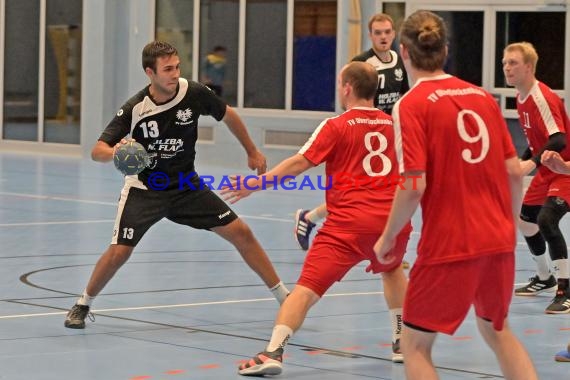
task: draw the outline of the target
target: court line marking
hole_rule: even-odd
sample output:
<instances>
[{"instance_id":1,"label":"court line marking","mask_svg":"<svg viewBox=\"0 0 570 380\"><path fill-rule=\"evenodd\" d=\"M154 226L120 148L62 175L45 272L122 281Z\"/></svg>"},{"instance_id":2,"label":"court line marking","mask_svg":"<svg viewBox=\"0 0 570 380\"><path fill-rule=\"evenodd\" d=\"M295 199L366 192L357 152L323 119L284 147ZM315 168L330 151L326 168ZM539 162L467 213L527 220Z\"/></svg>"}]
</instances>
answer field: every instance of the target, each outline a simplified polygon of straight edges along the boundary
<instances>
[{"instance_id":1,"label":"court line marking","mask_svg":"<svg viewBox=\"0 0 570 380\"><path fill-rule=\"evenodd\" d=\"M0 192L0 196L5 195L37 199L41 199L65 201L71 202L97 204L102 205L117 206L117 202L92 201L81 199L49 196L43 195L28 194L5 192ZM45 222L14 223L8 223L0 224L0 227L11 227L28 226L45 225L72 224L76 223L81 224L93 223L114 222L113 218L108 220L80 221ZM290 223L294 223L294 219L288 219L260 216L255 216L239 214L239 217L257 220L264 220ZM526 242L517 241L517 245L526 246ZM411 235L420 235L419 231L413 231ZM569 250L570 246L568 246Z\"/></svg>"},{"instance_id":2,"label":"court line marking","mask_svg":"<svg viewBox=\"0 0 570 380\"><path fill-rule=\"evenodd\" d=\"M107 315L101 314L101 316L126 321L149 324L157 326L179 329L186 331L206 333L235 338L253 340L266 343L266 338L260 338L239 334L216 331L199 328L170 324L116 316L112 315ZM308 346L304 344L294 343L289 342L289 346L295 347L303 349L310 348L308 349L330 353L346 354L356 357L391 362L391 358L386 358L377 356L331 349L315 346ZM464 369L440 366L436 366L437 369L455 372L466 373L478 375L482 378L502 378L502 376L498 375ZM127 339L132 339L162 344L187 348L197 348L186 345L174 344L171 342L158 341L153 339L137 339L133 337L124 335L120 332L115 333L105 333L112 336L116 336ZM198 348L200 350L226 354L236 356L235 353L216 350L210 350L202 348ZM312 368L330 372L328 369L308 366L291 363L290 365L295 365L308 368ZM54 308L49 306L34 304L30 304L22 303L30 306ZM372 294L377 292L367 292L365 293L345 293L348 294ZM344 293L332 294L332 296L343 295ZM344 371L333 371L341 373Z\"/></svg>"},{"instance_id":3,"label":"court line marking","mask_svg":"<svg viewBox=\"0 0 570 380\"><path fill-rule=\"evenodd\" d=\"M96 314L99 313L123 311L157 310L164 309L180 308L231 304L242 303L250 303L271 301L275 301L275 299L271 297L266 298L244 299L218 301L202 302L179 304L132 307L117 308L97 309L91 311ZM61 312L38 313L26 314L0 315L0 320L7 319L11 319L35 317L62 315L68 314L66 310ZM358 296L379 295L383 295L384 291L375 291L371 292L362 292L340 293L326 294L322 297L335 297ZM527 283L515 283L514 286L521 286Z\"/></svg>"},{"instance_id":4,"label":"court line marking","mask_svg":"<svg viewBox=\"0 0 570 380\"><path fill-rule=\"evenodd\" d=\"M264 302L269 301L275 301L275 298L272 297L268 298L243 299L235 300L215 301L205 302L201 302L181 304L163 305L133 307L117 308L101 309L91 310L95 314L99 313L123 311L151 310L155 310L177 308L192 307L244 303ZM63 315L67 314L67 310L60 312L39 313L25 314L6 315L0 316L0 320L5 319L10 319L36 317L58 315ZM361 296L359 295L380 295L385 293L381 291L374 292L365 292L343 293L327 294L323 297Z\"/></svg>"}]
</instances>

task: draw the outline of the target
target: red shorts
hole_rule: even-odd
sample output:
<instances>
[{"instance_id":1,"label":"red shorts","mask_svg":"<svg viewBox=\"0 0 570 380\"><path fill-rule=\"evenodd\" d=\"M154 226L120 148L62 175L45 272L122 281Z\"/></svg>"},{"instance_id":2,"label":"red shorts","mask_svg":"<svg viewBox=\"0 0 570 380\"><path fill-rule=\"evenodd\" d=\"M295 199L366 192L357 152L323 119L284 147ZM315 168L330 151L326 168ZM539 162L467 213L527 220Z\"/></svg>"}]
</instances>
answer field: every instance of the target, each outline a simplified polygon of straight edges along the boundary
<instances>
[{"instance_id":1,"label":"red shorts","mask_svg":"<svg viewBox=\"0 0 570 380\"><path fill-rule=\"evenodd\" d=\"M386 265L381 264L376 258L373 247L380 235L375 234L349 233L342 233L327 231L325 227L320 229L314 240L306 257L300 277L296 283L312 290L321 297L336 281L340 281L349 270L362 261L371 260L373 273L386 272L392 271L400 265L406 250L407 245L412 229L410 224L398 234L396 245L393 250L396 258L393 263Z\"/></svg>"},{"instance_id":2,"label":"red shorts","mask_svg":"<svg viewBox=\"0 0 570 380\"><path fill-rule=\"evenodd\" d=\"M570 205L570 176L548 172L539 171L532 180L524 196L523 204L528 205L543 205L548 197L559 197L565 200Z\"/></svg>"},{"instance_id":3,"label":"red shorts","mask_svg":"<svg viewBox=\"0 0 570 380\"><path fill-rule=\"evenodd\" d=\"M403 309L403 321L407 324L432 331L453 334L465 318L471 306L474 305L476 315L488 321L492 321L494 329L498 331L502 330L512 297L513 291L515 260L514 253L489 254L478 258L433 265L414 265L410 273L408 286Z\"/></svg>"}]
</instances>

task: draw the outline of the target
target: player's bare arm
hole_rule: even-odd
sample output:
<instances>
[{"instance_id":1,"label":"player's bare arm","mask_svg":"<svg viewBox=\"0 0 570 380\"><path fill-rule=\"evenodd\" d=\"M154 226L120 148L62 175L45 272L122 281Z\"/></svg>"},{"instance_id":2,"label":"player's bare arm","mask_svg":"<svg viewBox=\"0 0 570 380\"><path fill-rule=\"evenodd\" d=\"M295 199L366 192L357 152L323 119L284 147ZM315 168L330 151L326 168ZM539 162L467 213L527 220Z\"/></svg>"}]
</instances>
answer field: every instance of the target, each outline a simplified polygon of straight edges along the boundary
<instances>
[{"instance_id":1,"label":"player's bare arm","mask_svg":"<svg viewBox=\"0 0 570 380\"><path fill-rule=\"evenodd\" d=\"M292 178L315 166L301 154L295 154L280 163L270 171L259 177L255 178L248 177L246 184L243 178L239 178L239 184L237 178L232 183L231 187L225 188L220 192L224 199L232 204L248 196L255 191L264 190L264 184L281 183L281 179L286 176L290 176Z\"/></svg>"},{"instance_id":2,"label":"player's bare arm","mask_svg":"<svg viewBox=\"0 0 570 380\"><path fill-rule=\"evenodd\" d=\"M379 261L387 264L393 261L395 258L388 255L395 243L396 237L402 229L411 219L419 204L426 187L426 183L425 172L408 172L403 174L406 179L402 186L397 189L390 214L384 230L373 248Z\"/></svg>"},{"instance_id":3,"label":"player's bare arm","mask_svg":"<svg viewBox=\"0 0 570 380\"><path fill-rule=\"evenodd\" d=\"M254 143L251 139L243 122L239 116L233 108L229 106L226 106L226 112L223 121L238 140L245 150L248 156L248 167L253 170L257 170L258 175L265 173L267 169L266 159L264 155L259 151Z\"/></svg>"},{"instance_id":4,"label":"player's bare arm","mask_svg":"<svg viewBox=\"0 0 570 380\"><path fill-rule=\"evenodd\" d=\"M513 217L515 221L518 220L522 204L523 195L522 188L523 190L522 179L523 177L522 172L523 172L517 158L513 157L505 161L506 166L509 177L509 182L511 191L512 203Z\"/></svg>"},{"instance_id":5,"label":"player's bare arm","mask_svg":"<svg viewBox=\"0 0 570 380\"><path fill-rule=\"evenodd\" d=\"M95 144L92 150L91 155L92 160L99 162L108 162L112 160L116 148L122 144L126 144L129 140L123 139L113 147L108 144L100 140Z\"/></svg>"}]
</instances>

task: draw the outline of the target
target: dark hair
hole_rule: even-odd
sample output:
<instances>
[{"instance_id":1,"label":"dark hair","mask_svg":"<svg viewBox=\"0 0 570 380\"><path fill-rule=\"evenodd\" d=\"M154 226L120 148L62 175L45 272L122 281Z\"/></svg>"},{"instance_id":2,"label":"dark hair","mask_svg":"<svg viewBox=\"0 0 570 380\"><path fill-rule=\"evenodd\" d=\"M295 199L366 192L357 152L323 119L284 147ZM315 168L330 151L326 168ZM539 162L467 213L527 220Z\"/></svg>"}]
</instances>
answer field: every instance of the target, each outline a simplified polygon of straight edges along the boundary
<instances>
[{"instance_id":1,"label":"dark hair","mask_svg":"<svg viewBox=\"0 0 570 380\"><path fill-rule=\"evenodd\" d=\"M447 41L447 29L444 20L434 13L427 11L416 11L405 20L401 28L400 35L400 43L407 48L413 66L418 69L428 71L434 71L443 68L447 53L446 49Z\"/></svg>"},{"instance_id":2,"label":"dark hair","mask_svg":"<svg viewBox=\"0 0 570 380\"><path fill-rule=\"evenodd\" d=\"M145 71L147 67L150 68L156 73L156 62L158 57L170 56L174 55L178 55L177 49L173 46L166 42L158 41L152 41L146 45L143 49L142 54L142 66Z\"/></svg>"},{"instance_id":3,"label":"dark hair","mask_svg":"<svg viewBox=\"0 0 570 380\"><path fill-rule=\"evenodd\" d=\"M341 84L349 83L352 87L356 96L362 99L374 99L378 86L378 75L374 67L366 62L355 61L347 64L341 72Z\"/></svg>"},{"instance_id":4,"label":"dark hair","mask_svg":"<svg viewBox=\"0 0 570 380\"><path fill-rule=\"evenodd\" d=\"M227 48L221 45L218 45L214 46L214 47L212 51L215 52L223 52L227 51Z\"/></svg>"}]
</instances>

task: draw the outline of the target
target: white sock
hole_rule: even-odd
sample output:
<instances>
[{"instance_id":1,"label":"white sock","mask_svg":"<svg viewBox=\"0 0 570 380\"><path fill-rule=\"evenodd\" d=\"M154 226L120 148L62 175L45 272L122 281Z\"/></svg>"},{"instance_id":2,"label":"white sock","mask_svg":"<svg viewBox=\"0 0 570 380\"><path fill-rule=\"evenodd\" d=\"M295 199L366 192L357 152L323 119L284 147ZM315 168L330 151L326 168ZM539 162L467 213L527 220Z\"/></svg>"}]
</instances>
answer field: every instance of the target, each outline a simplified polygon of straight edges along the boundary
<instances>
[{"instance_id":1,"label":"white sock","mask_svg":"<svg viewBox=\"0 0 570 380\"><path fill-rule=\"evenodd\" d=\"M397 340L401 338L403 322L402 316L403 312L403 308L397 308L393 309L389 309L390 313L392 330L392 342L396 342Z\"/></svg>"},{"instance_id":2,"label":"white sock","mask_svg":"<svg viewBox=\"0 0 570 380\"><path fill-rule=\"evenodd\" d=\"M290 293L286 286L284 285L282 281L280 281L280 282L271 288L270 289L270 290L276 299L278 300L279 304L282 304L289 294Z\"/></svg>"},{"instance_id":3,"label":"white sock","mask_svg":"<svg viewBox=\"0 0 570 380\"><path fill-rule=\"evenodd\" d=\"M80 305L84 305L91 306L92 303L95 298L95 296L92 297L87 294L86 290L85 289L82 295L78 300L76 303Z\"/></svg>"},{"instance_id":4,"label":"white sock","mask_svg":"<svg viewBox=\"0 0 570 380\"><path fill-rule=\"evenodd\" d=\"M553 264L554 274L557 279L567 279L570 277L570 273L569 260L567 259L560 259L556 260L553 260Z\"/></svg>"},{"instance_id":5,"label":"white sock","mask_svg":"<svg viewBox=\"0 0 570 380\"><path fill-rule=\"evenodd\" d=\"M326 209L326 204L323 204L311 210L305 215L305 219L309 221L310 222L315 223L325 218L328 214L327 207Z\"/></svg>"},{"instance_id":6,"label":"white sock","mask_svg":"<svg viewBox=\"0 0 570 380\"><path fill-rule=\"evenodd\" d=\"M268 352L272 352L279 348L284 348L289 340L293 334L293 330L289 327L285 325L276 325L273 329L272 335L269 343L266 349Z\"/></svg>"},{"instance_id":7,"label":"white sock","mask_svg":"<svg viewBox=\"0 0 570 380\"><path fill-rule=\"evenodd\" d=\"M537 276L538 274L540 280L546 280L550 277L551 273L549 267L549 263L548 256L547 254L543 254L539 256L536 256L532 255L533 260L536 262L537 268Z\"/></svg>"}]
</instances>

